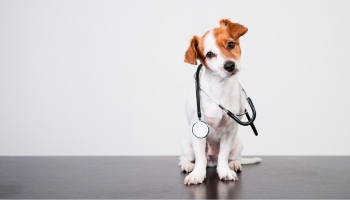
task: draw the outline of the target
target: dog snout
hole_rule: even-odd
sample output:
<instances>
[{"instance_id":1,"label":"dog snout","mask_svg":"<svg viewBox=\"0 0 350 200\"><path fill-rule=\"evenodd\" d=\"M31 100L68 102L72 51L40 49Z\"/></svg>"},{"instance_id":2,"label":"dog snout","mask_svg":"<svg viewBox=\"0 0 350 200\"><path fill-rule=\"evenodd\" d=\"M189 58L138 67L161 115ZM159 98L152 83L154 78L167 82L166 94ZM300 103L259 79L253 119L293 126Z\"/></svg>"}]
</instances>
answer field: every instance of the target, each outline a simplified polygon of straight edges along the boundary
<instances>
[{"instance_id":1,"label":"dog snout","mask_svg":"<svg viewBox=\"0 0 350 200\"><path fill-rule=\"evenodd\" d=\"M224 64L224 69L229 72L232 72L235 68L235 63L233 61L229 61Z\"/></svg>"}]
</instances>

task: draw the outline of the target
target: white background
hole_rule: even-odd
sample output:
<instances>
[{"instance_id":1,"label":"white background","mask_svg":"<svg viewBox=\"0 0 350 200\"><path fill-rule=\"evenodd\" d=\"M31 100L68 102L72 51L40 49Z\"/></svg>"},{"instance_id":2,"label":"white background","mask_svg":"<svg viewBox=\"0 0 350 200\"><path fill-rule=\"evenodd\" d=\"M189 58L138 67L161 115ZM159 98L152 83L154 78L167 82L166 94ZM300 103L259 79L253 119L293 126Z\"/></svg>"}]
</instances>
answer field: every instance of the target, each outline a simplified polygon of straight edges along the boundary
<instances>
[{"instance_id":1,"label":"white background","mask_svg":"<svg viewBox=\"0 0 350 200\"><path fill-rule=\"evenodd\" d=\"M245 145L243 155L350 155L349 107L350 97L350 1L192 1L150 1L7 1L1 0L0 5L0 155L179 155L181 142L189 132L184 109L189 88L193 86L193 74L196 67L183 62L184 54L193 35L201 36L208 30L218 26L220 18L228 18L249 28L248 32L241 40L243 70L240 75L240 81L254 102L257 112L256 126L260 134L256 138L249 127L241 127L239 131Z\"/></svg>"}]
</instances>

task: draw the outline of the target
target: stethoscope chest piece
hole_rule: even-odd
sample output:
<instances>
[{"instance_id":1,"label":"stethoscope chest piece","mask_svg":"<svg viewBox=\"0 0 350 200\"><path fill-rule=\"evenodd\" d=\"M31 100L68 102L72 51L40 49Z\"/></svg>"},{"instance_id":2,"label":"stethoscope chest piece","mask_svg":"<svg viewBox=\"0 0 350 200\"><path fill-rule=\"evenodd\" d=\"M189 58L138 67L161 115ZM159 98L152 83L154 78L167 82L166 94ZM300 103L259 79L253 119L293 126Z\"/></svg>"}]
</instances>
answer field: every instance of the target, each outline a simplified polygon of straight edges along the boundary
<instances>
[{"instance_id":1,"label":"stethoscope chest piece","mask_svg":"<svg viewBox=\"0 0 350 200\"><path fill-rule=\"evenodd\" d=\"M208 135L210 130L208 125L204 121L198 120L200 121L195 122L192 127L192 132L194 136L201 139L204 138Z\"/></svg>"},{"instance_id":2,"label":"stethoscope chest piece","mask_svg":"<svg viewBox=\"0 0 350 200\"><path fill-rule=\"evenodd\" d=\"M246 126L250 125L253 130L254 133L257 137L258 133L253 123L256 117L256 111L252 101L247 95L243 88L241 87L246 99L250 106L253 114L251 118L246 109L245 113L240 115L236 115L231 112L215 101L200 87L199 80L200 73L202 65L201 63L198 67L195 75L196 91L197 112L198 120L197 122L193 124L192 128L192 132L194 136L201 139L206 137L209 133L210 130L208 124L201 120L201 112L200 101L199 90L201 90L211 99L229 116L240 125ZM241 116L243 115L245 114L248 120L248 122L243 122L236 116Z\"/></svg>"}]
</instances>

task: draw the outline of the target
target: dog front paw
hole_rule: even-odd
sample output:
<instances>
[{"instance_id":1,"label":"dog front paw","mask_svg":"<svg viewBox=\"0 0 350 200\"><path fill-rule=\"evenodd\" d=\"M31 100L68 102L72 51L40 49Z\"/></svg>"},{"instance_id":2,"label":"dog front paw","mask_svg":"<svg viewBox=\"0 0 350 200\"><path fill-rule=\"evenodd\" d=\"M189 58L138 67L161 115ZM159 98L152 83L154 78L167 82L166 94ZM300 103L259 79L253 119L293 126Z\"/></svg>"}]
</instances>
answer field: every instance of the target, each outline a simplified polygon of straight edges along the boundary
<instances>
[{"instance_id":1,"label":"dog front paw","mask_svg":"<svg viewBox=\"0 0 350 200\"><path fill-rule=\"evenodd\" d=\"M238 180L238 178L235 171L234 171L227 167L228 168L217 168L218 174L220 179L223 180L227 180L234 181Z\"/></svg>"},{"instance_id":2,"label":"dog front paw","mask_svg":"<svg viewBox=\"0 0 350 200\"><path fill-rule=\"evenodd\" d=\"M194 163L188 162L181 165L181 171L189 173L190 172L194 169Z\"/></svg>"},{"instance_id":3,"label":"dog front paw","mask_svg":"<svg viewBox=\"0 0 350 200\"><path fill-rule=\"evenodd\" d=\"M229 168L232 170L237 171L235 172L242 171L242 166L240 160L233 160L235 161L230 161L229 164Z\"/></svg>"},{"instance_id":4,"label":"dog front paw","mask_svg":"<svg viewBox=\"0 0 350 200\"><path fill-rule=\"evenodd\" d=\"M187 185L195 184L199 184L203 182L206 176L206 170L195 170L190 173L190 174L185 177L184 184Z\"/></svg>"}]
</instances>

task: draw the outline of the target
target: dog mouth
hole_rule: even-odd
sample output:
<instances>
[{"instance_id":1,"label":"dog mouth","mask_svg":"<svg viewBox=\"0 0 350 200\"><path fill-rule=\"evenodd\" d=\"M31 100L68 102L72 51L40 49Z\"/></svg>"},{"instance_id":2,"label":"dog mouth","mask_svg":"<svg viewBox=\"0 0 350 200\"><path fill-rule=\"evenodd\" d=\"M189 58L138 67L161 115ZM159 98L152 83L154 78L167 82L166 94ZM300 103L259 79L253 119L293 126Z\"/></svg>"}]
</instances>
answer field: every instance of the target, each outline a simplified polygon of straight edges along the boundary
<instances>
[{"instance_id":1,"label":"dog mouth","mask_svg":"<svg viewBox=\"0 0 350 200\"><path fill-rule=\"evenodd\" d=\"M230 73L231 74L227 77L230 77L236 74L236 72L234 72Z\"/></svg>"}]
</instances>

